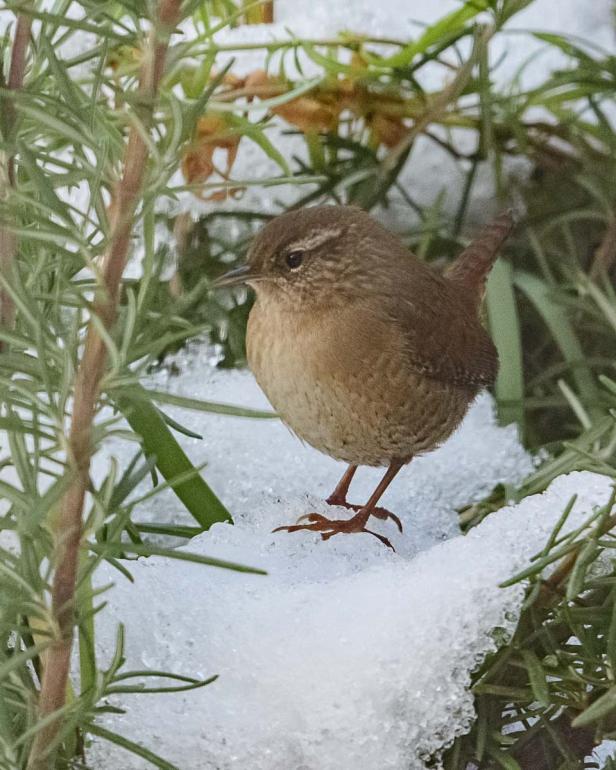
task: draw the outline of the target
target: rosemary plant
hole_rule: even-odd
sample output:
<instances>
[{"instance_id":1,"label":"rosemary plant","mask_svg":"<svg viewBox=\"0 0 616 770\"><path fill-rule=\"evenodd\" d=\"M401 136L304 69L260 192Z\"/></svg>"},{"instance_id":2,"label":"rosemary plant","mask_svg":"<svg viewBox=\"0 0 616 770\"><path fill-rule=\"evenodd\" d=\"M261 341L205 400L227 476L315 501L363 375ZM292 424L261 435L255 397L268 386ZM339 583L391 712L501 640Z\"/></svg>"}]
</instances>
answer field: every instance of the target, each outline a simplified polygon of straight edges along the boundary
<instances>
[{"instance_id":1,"label":"rosemary plant","mask_svg":"<svg viewBox=\"0 0 616 770\"><path fill-rule=\"evenodd\" d=\"M208 294L210 280L239 258L263 211L221 205L251 187L283 189L291 206L329 200L376 208L401 200L414 224L406 234L410 246L428 260L451 257L464 242L479 169L492 168L497 198L524 204L518 234L489 281L486 315L503 362L495 393L503 422L516 422L527 444L549 457L519 489L496 489L489 499L460 512L462 528L472 527L505 501L541 491L556 475L578 468L616 476L616 213L616 128L604 102L615 97L616 58L593 46L540 32L534 36L562 53L568 63L530 90L521 81L496 86L491 41L530 0L470 0L408 41L344 34L333 39L220 44L215 34L227 25L272 21L272 3L223 0L104 0L7 0L0 13L6 31L0 42L0 492L0 767L37 769L79 766L89 734L117 743L158 767L171 768L171 763L96 722L114 692L142 691L149 672L124 670L122 625L110 659L96 658L96 614L104 610L104 599L92 587L92 575L104 559L126 574L134 556L188 558L214 567L254 570L154 544L144 536L152 531L186 539L231 515L183 451L163 408L177 398L144 387L143 376L170 351L201 333L223 346L225 366L241 362L248 299L240 293L221 300ZM553 541L518 579L528 581L528 596L516 636L474 674L478 721L445 755L447 769L593 767L585 758L604 735L614 734L614 578L612 565L614 500L572 537ZM415 163L420 142L433 142L454 158L465 178L461 198L448 213L438 189L431 205L419 205L401 181ZM133 518L132 492L157 471L194 518L194 526L142 525ZM135 460L126 468L110 462L102 478L89 473L92 456L112 436L135 442ZM235 176L235 157L248 141L257 144L279 171L267 179ZM247 48L263 52L263 68L242 77L220 59ZM160 204L191 192L209 204L200 221ZM183 407L257 418L271 417L268 413L184 398ZM206 686L213 680L151 672L166 690ZM303 157L286 157L277 146L280 126L302 139ZM522 158L529 173L517 184L506 173L508 158ZM440 69L446 85L432 92L422 86L424 72ZM174 276L167 276L169 244L178 257ZM125 266L139 261L138 278L125 278ZM231 221L242 235L229 237Z\"/></svg>"}]
</instances>

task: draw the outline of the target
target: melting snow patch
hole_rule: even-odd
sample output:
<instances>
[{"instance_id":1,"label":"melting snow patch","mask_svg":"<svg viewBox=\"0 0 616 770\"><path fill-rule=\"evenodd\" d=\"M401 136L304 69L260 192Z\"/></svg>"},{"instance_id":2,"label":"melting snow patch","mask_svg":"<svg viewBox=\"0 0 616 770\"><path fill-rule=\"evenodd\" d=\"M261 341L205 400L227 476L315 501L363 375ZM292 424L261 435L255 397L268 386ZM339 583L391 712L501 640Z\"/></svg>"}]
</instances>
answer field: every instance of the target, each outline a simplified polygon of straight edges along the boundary
<instances>
[{"instance_id":1,"label":"melting snow patch","mask_svg":"<svg viewBox=\"0 0 616 770\"><path fill-rule=\"evenodd\" d=\"M327 510L320 498L331 490L342 467L301 444L276 421L251 421L191 413L189 425L206 436L203 442L182 439L194 462L210 459L205 475L235 514L237 525L219 524L190 543L189 551L266 568L268 576L245 575L159 558L133 563L134 586L110 569L99 574L100 583L117 582L107 596L110 606L99 618L97 635L102 655L110 654L117 621L127 622L127 665L206 677L216 672L220 678L208 687L186 693L124 697L125 717L105 717L105 724L156 751L183 770L250 768L254 770L404 770L424 767L423 759L469 728L474 718L469 673L514 629L524 589L497 587L541 548L572 494L579 495L569 526L608 499L609 479L586 472L557 479L547 492L493 514L466 536L457 535L455 507L485 494L498 481L515 483L530 469L530 461L517 442L514 431L496 426L489 397L481 397L456 435L443 448L412 463L396 481L384 504L396 511L405 522L405 535L395 535L395 554L367 535L338 536L325 543L312 533L272 534L271 529L312 509ZM265 402L246 372L216 372L196 363L193 351L185 374L166 383L188 395L261 406ZM96 768L141 768L146 763L97 743L91 763ZM180 508L173 498L159 498L153 515L179 520ZM362 501L374 481L374 474L364 470L350 497ZM175 418L189 422L182 410L169 410Z\"/></svg>"}]
</instances>

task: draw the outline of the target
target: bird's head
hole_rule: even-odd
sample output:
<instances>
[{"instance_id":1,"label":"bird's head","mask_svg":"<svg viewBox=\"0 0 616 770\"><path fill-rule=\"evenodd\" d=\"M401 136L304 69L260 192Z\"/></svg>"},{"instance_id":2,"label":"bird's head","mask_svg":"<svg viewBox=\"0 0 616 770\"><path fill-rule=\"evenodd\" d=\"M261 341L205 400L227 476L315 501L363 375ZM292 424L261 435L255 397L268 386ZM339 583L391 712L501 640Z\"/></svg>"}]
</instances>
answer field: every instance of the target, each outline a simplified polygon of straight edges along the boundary
<instances>
[{"instance_id":1,"label":"bird's head","mask_svg":"<svg viewBox=\"0 0 616 770\"><path fill-rule=\"evenodd\" d=\"M369 287L373 280L379 254L392 236L366 213L355 207L341 206L320 206L291 211L272 219L255 237L248 251L246 264L224 275L214 283L214 287L247 283L259 294L263 292L294 301L331 301L334 297L343 298L350 293L354 295L364 286Z\"/></svg>"}]
</instances>

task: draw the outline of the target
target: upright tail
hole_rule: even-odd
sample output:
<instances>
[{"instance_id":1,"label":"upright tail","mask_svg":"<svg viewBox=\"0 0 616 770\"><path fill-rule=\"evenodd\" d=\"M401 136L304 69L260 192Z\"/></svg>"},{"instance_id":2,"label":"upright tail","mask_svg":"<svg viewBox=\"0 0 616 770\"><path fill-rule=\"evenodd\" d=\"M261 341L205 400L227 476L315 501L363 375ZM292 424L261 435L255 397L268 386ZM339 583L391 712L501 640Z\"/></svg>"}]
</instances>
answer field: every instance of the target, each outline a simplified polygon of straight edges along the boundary
<instances>
[{"instance_id":1,"label":"upright tail","mask_svg":"<svg viewBox=\"0 0 616 770\"><path fill-rule=\"evenodd\" d=\"M484 291L487 277L498 255L499 250L511 232L515 224L512 210L508 209L500 214L480 232L478 236L457 258L445 273L446 277L453 282L466 287L481 297Z\"/></svg>"}]
</instances>

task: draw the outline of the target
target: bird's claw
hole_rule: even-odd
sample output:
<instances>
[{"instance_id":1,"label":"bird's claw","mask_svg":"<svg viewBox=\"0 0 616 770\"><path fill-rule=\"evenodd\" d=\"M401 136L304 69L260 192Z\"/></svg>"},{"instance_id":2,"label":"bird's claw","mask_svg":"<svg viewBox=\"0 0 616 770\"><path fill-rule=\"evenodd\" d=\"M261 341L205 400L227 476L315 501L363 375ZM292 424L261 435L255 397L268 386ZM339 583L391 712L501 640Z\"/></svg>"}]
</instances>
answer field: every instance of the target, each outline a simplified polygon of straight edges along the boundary
<instances>
[{"instance_id":1,"label":"bird's claw","mask_svg":"<svg viewBox=\"0 0 616 770\"><path fill-rule=\"evenodd\" d=\"M375 516L380 519L384 520L391 519L396 525L400 533L404 532L403 531L403 526L401 521L399 517L395 514L383 508L376 508L371 511L371 515Z\"/></svg>"},{"instance_id":2,"label":"bird's claw","mask_svg":"<svg viewBox=\"0 0 616 770\"><path fill-rule=\"evenodd\" d=\"M323 540L328 540L336 534L346 534L362 532L372 535L385 545L395 551L394 547L389 540L389 539L365 527L365 522L355 521L357 517L347 520L331 520L317 513L312 513L304 515L298 519L298 523L293 525L281 526L274 529L273 532L285 531L290 533L303 530L320 532ZM301 521L308 521L308 524L300 524ZM391 515L392 518L397 519L397 517ZM389 518L384 516L381 518Z\"/></svg>"},{"instance_id":3,"label":"bird's claw","mask_svg":"<svg viewBox=\"0 0 616 770\"><path fill-rule=\"evenodd\" d=\"M402 534L403 531L403 526L401 520L397 515L382 507L376 507L371 510L371 515L382 520L392 519ZM358 512L362 510L362 506L357 504L353 504L337 497L332 496L325 501L330 505L335 506L340 506L353 511Z\"/></svg>"}]
</instances>

